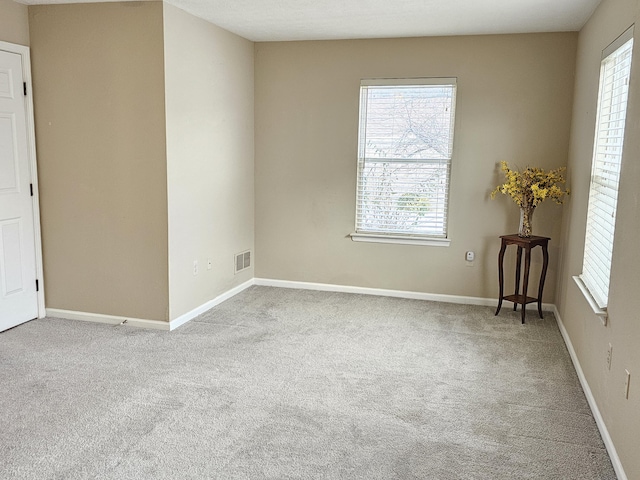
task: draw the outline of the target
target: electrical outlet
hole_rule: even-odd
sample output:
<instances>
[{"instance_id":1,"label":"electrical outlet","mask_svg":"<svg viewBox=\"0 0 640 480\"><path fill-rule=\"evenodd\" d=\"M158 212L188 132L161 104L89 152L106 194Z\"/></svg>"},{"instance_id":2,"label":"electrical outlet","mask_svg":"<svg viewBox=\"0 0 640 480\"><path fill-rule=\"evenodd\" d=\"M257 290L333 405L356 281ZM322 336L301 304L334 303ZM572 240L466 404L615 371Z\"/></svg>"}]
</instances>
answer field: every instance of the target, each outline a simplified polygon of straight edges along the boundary
<instances>
[{"instance_id":1,"label":"electrical outlet","mask_svg":"<svg viewBox=\"0 0 640 480\"><path fill-rule=\"evenodd\" d=\"M196 260L194 260L193 265L193 274L195 277L198 273L198 261Z\"/></svg>"},{"instance_id":2,"label":"electrical outlet","mask_svg":"<svg viewBox=\"0 0 640 480\"><path fill-rule=\"evenodd\" d=\"M607 367L609 371L611 369L612 355L612 347L611 343L609 343L607 355Z\"/></svg>"},{"instance_id":3,"label":"electrical outlet","mask_svg":"<svg viewBox=\"0 0 640 480\"><path fill-rule=\"evenodd\" d=\"M629 397L630 376L630 372L629 371L625 369L625 378L624 393L625 399L628 399Z\"/></svg>"},{"instance_id":4,"label":"electrical outlet","mask_svg":"<svg viewBox=\"0 0 640 480\"><path fill-rule=\"evenodd\" d=\"M212 268L212 261L209 257L207 260L207 270L211 270Z\"/></svg>"}]
</instances>

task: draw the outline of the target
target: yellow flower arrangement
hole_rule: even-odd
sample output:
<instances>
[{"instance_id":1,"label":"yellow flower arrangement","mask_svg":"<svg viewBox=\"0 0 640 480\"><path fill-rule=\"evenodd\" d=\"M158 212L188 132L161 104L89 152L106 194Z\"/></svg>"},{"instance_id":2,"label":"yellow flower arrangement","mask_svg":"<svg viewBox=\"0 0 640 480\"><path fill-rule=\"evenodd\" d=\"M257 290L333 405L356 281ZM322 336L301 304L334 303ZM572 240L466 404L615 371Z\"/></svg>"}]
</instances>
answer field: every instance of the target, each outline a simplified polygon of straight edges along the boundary
<instances>
[{"instance_id":1,"label":"yellow flower arrangement","mask_svg":"<svg viewBox=\"0 0 640 480\"><path fill-rule=\"evenodd\" d=\"M569 189L563 190L557 184L565 184L563 173L567 169L564 167L546 172L542 168L528 167L522 171L510 169L506 161L501 161L501 168L506 178L506 182L496 187L491 193L492 200L499 193L509 195L520 208L520 225L518 235L522 237L530 237L532 233L532 217L535 207L548 198L561 205L565 196L570 194Z\"/></svg>"},{"instance_id":2,"label":"yellow flower arrangement","mask_svg":"<svg viewBox=\"0 0 640 480\"><path fill-rule=\"evenodd\" d=\"M506 178L506 182L496 187L491 193L492 200L499 193L505 194L510 196L519 207L524 208L528 208L535 207L546 199L550 199L558 204L562 204L564 196L570 194L569 189L563 190L557 184L565 184L565 179L563 174L566 169L565 167L547 171L539 168L529 167L521 171L510 169L506 161L501 161L501 168Z\"/></svg>"}]
</instances>

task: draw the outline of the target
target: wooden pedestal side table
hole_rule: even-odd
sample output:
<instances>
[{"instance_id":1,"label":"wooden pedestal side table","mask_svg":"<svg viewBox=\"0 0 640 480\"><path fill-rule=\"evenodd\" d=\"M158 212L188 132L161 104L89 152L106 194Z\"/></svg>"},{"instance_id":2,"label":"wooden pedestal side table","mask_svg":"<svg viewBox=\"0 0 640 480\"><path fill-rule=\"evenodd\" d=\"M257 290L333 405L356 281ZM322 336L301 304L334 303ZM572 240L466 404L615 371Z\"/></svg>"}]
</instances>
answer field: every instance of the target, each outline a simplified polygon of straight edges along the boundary
<instances>
[{"instance_id":1,"label":"wooden pedestal side table","mask_svg":"<svg viewBox=\"0 0 640 480\"><path fill-rule=\"evenodd\" d=\"M499 278L499 302L495 315L499 314L504 299L513 303L516 312L518 304L522 305L521 312L522 324L525 324L526 304L537 302L539 316L543 319L542 308L542 297L544 285L548 264L548 242L551 238L538 236L524 237L520 237L516 234L501 236L501 247L498 258ZM505 251L509 245L517 245L517 257L515 283L515 293L512 295L504 295L504 280L503 263ZM542 247L543 259L543 264L538 286L538 294L537 298L527 296L530 268L531 254L531 250L538 246ZM523 248L525 252L524 265L524 273L522 281L522 293L520 293L520 285L522 254Z\"/></svg>"}]
</instances>

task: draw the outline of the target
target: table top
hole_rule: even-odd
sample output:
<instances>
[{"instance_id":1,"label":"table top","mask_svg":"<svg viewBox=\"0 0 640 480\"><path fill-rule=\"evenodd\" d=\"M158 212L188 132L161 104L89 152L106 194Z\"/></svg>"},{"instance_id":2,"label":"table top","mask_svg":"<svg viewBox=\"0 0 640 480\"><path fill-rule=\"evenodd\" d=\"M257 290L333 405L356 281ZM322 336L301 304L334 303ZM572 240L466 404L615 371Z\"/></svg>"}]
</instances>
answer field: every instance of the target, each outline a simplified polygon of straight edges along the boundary
<instances>
[{"instance_id":1,"label":"table top","mask_svg":"<svg viewBox=\"0 0 640 480\"><path fill-rule=\"evenodd\" d=\"M535 236L527 237L521 237L517 234L501 235L500 237L505 244L516 244L516 245L532 247L534 246L546 244L550 239L550 237Z\"/></svg>"}]
</instances>

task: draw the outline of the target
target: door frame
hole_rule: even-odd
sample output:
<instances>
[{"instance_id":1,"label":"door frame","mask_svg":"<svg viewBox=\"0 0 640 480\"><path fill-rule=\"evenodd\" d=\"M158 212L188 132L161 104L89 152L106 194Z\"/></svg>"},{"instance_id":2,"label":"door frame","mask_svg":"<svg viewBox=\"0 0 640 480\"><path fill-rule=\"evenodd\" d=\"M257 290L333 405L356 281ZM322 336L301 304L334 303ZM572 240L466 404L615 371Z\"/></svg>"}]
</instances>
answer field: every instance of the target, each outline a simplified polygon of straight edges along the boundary
<instances>
[{"instance_id":1,"label":"door frame","mask_svg":"<svg viewBox=\"0 0 640 480\"><path fill-rule=\"evenodd\" d=\"M30 48L26 46L0 41L0 50L20 55L22 58L22 70L23 80L26 84L27 90L27 94L25 100L28 160L29 164L30 178L30 182L33 186L32 206L33 210L34 233L36 264L36 277L38 280L39 289L37 293L38 309L38 318L42 318L46 316L45 303L45 296L44 292L45 288L43 270L42 247L40 220L39 197L37 170L34 114L33 93L31 76L30 57Z\"/></svg>"}]
</instances>

